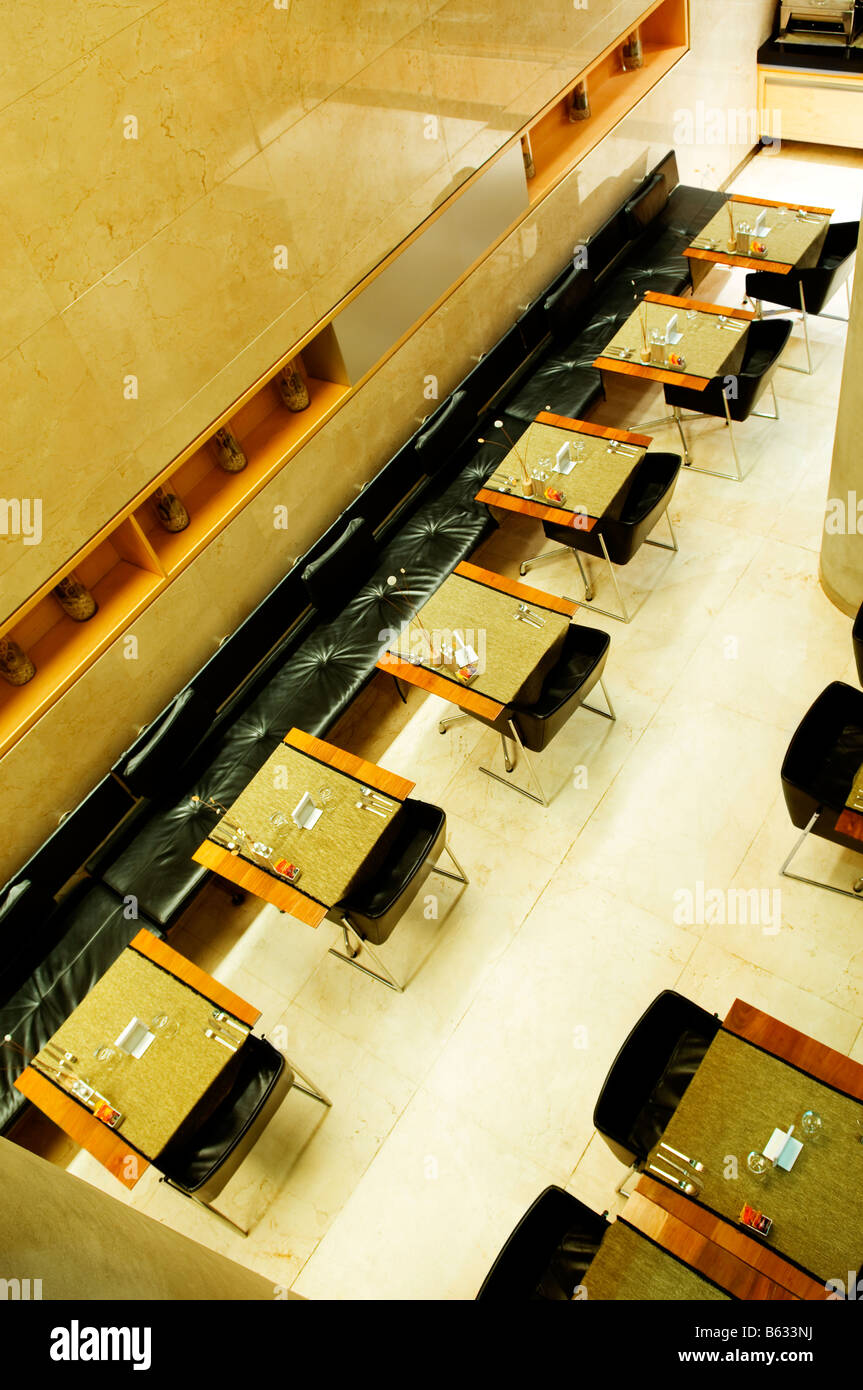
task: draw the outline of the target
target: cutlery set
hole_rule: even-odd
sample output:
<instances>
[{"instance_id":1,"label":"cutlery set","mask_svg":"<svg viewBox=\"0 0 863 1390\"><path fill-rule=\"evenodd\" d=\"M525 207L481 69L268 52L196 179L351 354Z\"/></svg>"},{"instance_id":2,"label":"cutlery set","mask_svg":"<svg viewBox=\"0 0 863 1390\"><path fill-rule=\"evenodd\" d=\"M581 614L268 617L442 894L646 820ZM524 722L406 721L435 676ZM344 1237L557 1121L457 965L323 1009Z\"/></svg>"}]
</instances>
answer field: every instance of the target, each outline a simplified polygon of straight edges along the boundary
<instances>
[{"instance_id":1,"label":"cutlery set","mask_svg":"<svg viewBox=\"0 0 863 1390\"><path fill-rule=\"evenodd\" d=\"M214 1009L211 1014L211 1021L217 1027L204 1027L204 1033L207 1038L213 1040L232 1052L236 1052L248 1034L249 1030L235 1020L227 1013L218 1009Z\"/></svg>"},{"instance_id":2,"label":"cutlery set","mask_svg":"<svg viewBox=\"0 0 863 1390\"><path fill-rule=\"evenodd\" d=\"M517 611L512 615L514 620L519 620L525 622L529 625L539 629L545 625L545 619L539 614L530 608L524 603L520 601Z\"/></svg>"},{"instance_id":3,"label":"cutlery set","mask_svg":"<svg viewBox=\"0 0 863 1390\"><path fill-rule=\"evenodd\" d=\"M658 1175L671 1185L690 1196L698 1195L701 1189L699 1176L704 1170L704 1165L701 1161L688 1157L662 1140L657 1148L665 1152L658 1152L656 1156L665 1166L661 1168L652 1162L648 1165L650 1170ZM683 1163L677 1163L675 1159L680 1159ZM674 1172L667 1171L670 1167ZM674 1158L668 1156L674 1154Z\"/></svg>"},{"instance_id":4,"label":"cutlery set","mask_svg":"<svg viewBox=\"0 0 863 1390\"><path fill-rule=\"evenodd\" d=\"M363 799L354 803L357 809L367 811L386 819L393 808L393 803L387 798L368 786L363 786L361 790Z\"/></svg>"}]
</instances>

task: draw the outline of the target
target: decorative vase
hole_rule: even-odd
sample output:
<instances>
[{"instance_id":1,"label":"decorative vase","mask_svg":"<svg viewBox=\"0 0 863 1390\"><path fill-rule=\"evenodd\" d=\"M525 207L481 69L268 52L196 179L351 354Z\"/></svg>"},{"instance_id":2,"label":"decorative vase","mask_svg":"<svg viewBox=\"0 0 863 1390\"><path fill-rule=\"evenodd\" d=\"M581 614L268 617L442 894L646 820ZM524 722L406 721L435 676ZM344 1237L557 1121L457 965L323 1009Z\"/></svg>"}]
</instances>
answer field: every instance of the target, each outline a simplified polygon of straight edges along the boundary
<instances>
[{"instance_id":1,"label":"decorative vase","mask_svg":"<svg viewBox=\"0 0 863 1390\"><path fill-rule=\"evenodd\" d=\"M32 679L36 673L36 669L31 659L12 638L0 638L0 675L10 684L14 686L22 686Z\"/></svg>"},{"instance_id":2,"label":"decorative vase","mask_svg":"<svg viewBox=\"0 0 863 1390\"><path fill-rule=\"evenodd\" d=\"M77 622L86 622L98 611L98 604L89 590L77 577L74 572L71 572L53 588L52 592L66 615Z\"/></svg>"},{"instance_id":3,"label":"decorative vase","mask_svg":"<svg viewBox=\"0 0 863 1390\"><path fill-rule=\"evenodd\" d=\"M215 432L212 442L217 462L224 471L231 473L242 471L247 465L247 459L236 437L230 428L224 427Z\"/></svg>"},{"instance_id":4,"label":"decorative vase","mask_svg":"<svg viewBox=\"0 0 863 1390\"><path fill-rule=\"evenodd\" d=\"M276 378L276 385L283 402L288 409L294 412L299 412L307 408L310 403L310 397L307 386L299 369L297 359L292 359L285 366Z\"/></svg>"},{"instance_id":5,"label":"decorative vase","mask_svg":"<svg viewBox=\"0 0 863 1390\"><path fill-rule=\"evenodd\" d=\"M529 137L525 135L521 139L521 143L523 159L526 177L530 180L535 177L536 171L531 145Z\"/></svg>"},{"instance_id":6,"label":"decorative vase","mask_svg":"<svg viewBox=\"0 0 863 1390\"><path fill-rule=\"evenodd\" d=\"M568 102L568 117L571 123L588 119L591 113L587 85L585 80L579 82L570 94Z\"/></svg>"},{"instance_id":7,"label":"decorative vase","mask_svg":"<svg viewBox=\"0 0 863 1390\"><path fill-rule=\"evenodd\" d=\"M163 486L156 488L152 496L157 518L161 526L169 533L176 533L182 531L189 525L190 519L189 514L182 500L168 488Z\"/></svg>"},{"instance_id":8,"label":"decorative vase","mask_svg":"<svg viewBox=\"0 0 863 1390\"><path fill-rule=\"evenodd\" d=\"M640 32L637 28L627 38L624 42L621 52L622 67L625 72L643 67L643 51Z\"/></svg>"}]
</instances>

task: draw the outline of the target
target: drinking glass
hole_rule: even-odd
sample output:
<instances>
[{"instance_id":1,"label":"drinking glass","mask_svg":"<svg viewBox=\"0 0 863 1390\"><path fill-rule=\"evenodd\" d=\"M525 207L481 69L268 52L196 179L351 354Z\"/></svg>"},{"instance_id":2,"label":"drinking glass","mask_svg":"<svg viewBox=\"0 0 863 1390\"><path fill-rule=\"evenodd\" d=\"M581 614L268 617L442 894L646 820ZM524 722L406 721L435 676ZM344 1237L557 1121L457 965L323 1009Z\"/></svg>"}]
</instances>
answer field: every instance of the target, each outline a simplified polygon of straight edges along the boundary
<instances>
[{"instance_id":1,"label":"drinking glass","mask_svg":"<svg viewBox=\"0 0 863 1390\"><path fill-rule=\"evenodd\" d=\"M325 786L319 789L319 797L322 805L327 805L332 799L333 793L331 787Z\"/></svg>"},{"instance_id":2,"label":"drinking glass","mask_svg":"<svg viewBox=\"0 0 863 1390\"><path fill-rule=\"evenodd\" d=\"M769 1161L761 1151L751 1151L747 1158L747 1165L751 1173L756 1177L760 1178L765 1175L769 1166Z\"/></svg>"},{"instance_id":3,"label":"drinking glass","mask_svg":"<svg viewBox=\"0 0 863 1390\"><path fill-rule=\"evenodd\" d=\"M801 1126L805 1134L809 1137L815 1137L822 1131L823 1125L823 1120L819 1113L813 1110L808 1110L803 1113L801 1120Z\"/></svg>"},{"instance_id":4,"label":"drinking glass","mask_svg":"<svg viewBox=\"0 0 863 1390\"><path fill-rule=\"evenodd\" d=\"M150 1023L150 1029L157 1037L165 1041L169 1040L176 1036L179 1028L179 1022L173 1019L165 1012L161 1010L155 1014Z\"/></svg>"},{"instance_id":5,"label":"drinking glass","mask_svg":"<svg viewBox=\"0 0 863 1390\"><path fill-rule=\"evenodd\" d=\"M100 1065L100 1072L108 1073L113 1072L119 1061L119 1051L111 1045L101 1045L94 1050L94 1058Z\"/></svg>"}]
</instances>

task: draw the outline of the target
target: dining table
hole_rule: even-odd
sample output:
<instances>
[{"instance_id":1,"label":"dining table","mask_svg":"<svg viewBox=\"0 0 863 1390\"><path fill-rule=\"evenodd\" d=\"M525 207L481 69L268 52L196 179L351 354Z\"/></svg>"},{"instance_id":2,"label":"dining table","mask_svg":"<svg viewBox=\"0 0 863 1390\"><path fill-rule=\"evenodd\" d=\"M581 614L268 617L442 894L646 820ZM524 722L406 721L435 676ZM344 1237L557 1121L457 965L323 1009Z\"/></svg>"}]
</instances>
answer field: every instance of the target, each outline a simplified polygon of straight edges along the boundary
<instances>
[{"instance_id":1,"label":"dining table","mask_svg":"<svg viewBox=\"0 0 863 1390\"><path fill-rule=\"evenodd\" d=\"M738 268L783 274L814 267L817 263L824 245L833 209L733 194L724 206L700 229L683 253L689 261L694 289L715 264ZM765 228L756 239L765 245L765 251L737 250L737 235L740 228L753 227L761 213L765 214Z\"/></svg>"},{"instance_id":2,"label":"dining table","mask_svg":"<svg viewBox=\"0 0 863 1390\"><path fill-rule=\"evenodd\" d=\"M713 1277L655 1239L623 1215L610 1224L574 1295L577 1300L585 1298L589 1301L704 1301L727 1302L735 1296Z\"/></svg>"},{"instance_id":3,"label":"dining table","mask_svg":"<svg viewBox=\"0 0 863 1390\"><path fill-rule=\"evenodd\" d=\"M756 316L752 311L732 308L690 298L648 291L592 364L603 371L703 391L714 377L732 376L740 370L745 356L749 325ZM675 314L680 339L672 349L683 358L683 366L644 360L644 334L648 343L652 332L664 333Z\"/></svg>"},{"instance_id":4,"label":"dining table","mask_svg":"<svg viewBox=\"0 0 863 1390\"><path fill-rule=\"evenodd\" d=\"M740 999L734 1002L656 1146L648 1154L648 1166L636 1189L690 1225L693 1230L744 1260L801 1299L828 1298L834 1281L855 1279L863 1263L863 1065ZM768 1218L770 1226L763 1232L741 1221L745 1207ZM681 1185L694 1183L695 1192L684 1192Z\"/></svg>"},{"instance_id":5,"label":"dining table","mask_svg":"<svg viewBox=\"0 0 863 1390\"><path fill-rule=\"evenodd\" d=\"M247 891L315 928L355 887L374 876L398 832L400 812L415 783L294 727L220 818L192 857L243 891Z\"/></svg>"},{"instance_id":6,"label":"dining table","mask_svg":"<svg viewBox=\"0 0 863 1390\"><path fill-rule=\"evenodd\" d=\"M152 1163L158 1166L161 1153L198 1129L228 1092L240 1065L243 1045L261 1012L148 930L142 928L15 1080L16 1088L130 1190Z\"/></svg>"},{"instance_id":7,"label":"dining table","mask_svg":"<svg viewBox=\"0 0 863 1390\"><path fill-rule=\"evenodd\" d=\"M409 612L400 630L395 630L376 666L401 681L442 697L466 712L494 722L514 701L532 702L540 692L544 678L559 656L576 604L467 562L461 562L425 603ZM476 675L468 681L460 678L456 668L454 645L460 637L466 641L478 657ZM447 660L447 650L453 651L453 660Z\"/></svg>"},{"instance_id":8,"label":"dining table","mask_svg":"<svg viewBox=\"0 0 863 1390\"><path fill-rule=\"evenodd\" d=\"M508 452L477 493L476 500L507 512L590 532L601 518L617 518L652 437L542 411ZM531 491L526 491L525 477L531 478Z\"/></svg>"}]
</instances>

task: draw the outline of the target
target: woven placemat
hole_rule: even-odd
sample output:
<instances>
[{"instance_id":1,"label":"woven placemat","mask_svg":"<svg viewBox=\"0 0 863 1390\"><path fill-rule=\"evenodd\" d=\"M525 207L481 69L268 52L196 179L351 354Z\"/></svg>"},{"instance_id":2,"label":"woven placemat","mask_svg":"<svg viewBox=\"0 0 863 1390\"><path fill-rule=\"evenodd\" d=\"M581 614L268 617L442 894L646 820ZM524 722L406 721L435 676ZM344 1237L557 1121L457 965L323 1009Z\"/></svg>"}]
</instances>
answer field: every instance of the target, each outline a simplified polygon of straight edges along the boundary
<instances>
[{"instance_id":1,"label":"woven placemat","mask_svg":"<svg viewBox=\"0 0 863 1390\"><path fill-rule=\"evenodd\" d=\"M534 421L503 459L500 466L484 485L491 490L500 490L504 486L513 495L525 498L521 460L531 476L540 471L548 476L537 483L530 499L544 505L557 506L598 518L607 515L616 516L625 497L632 477L645 452L642 448L609 449L610 440ZM583 455L568 474L556 473L554 466L557 451L568 441L575 450L579 444L585 446ZM555 503L543 495L548 485L564 493L564 502Z\"/></svg>"},{"instance_id":2,"label":"woven placemat","mask_svg":"<svg viewBox=\"0 0 863 1390\"><path fill-rule=\"evenodd\" d=\"M684 356L686 367L677 369L659 364L641 363L642 337L640 323L640 308L636 308L609 343L606 348L629 348L632 352L627 360L636 365L654 365L660 369L709 378L722 375L733 375L741 366L745 352L749 320L730 320L741 325L740 330L721 327L719 315L644 301L648 342L653 329L664 332L671 316L677 314L677 330L683 337L671 350Z\"/></svg>"},{"instance_id":3,"label":"woven placemat","mask_svg":"<svg viewBox=\"0 0 863 1390\"><path fill-rule=\"evenodd\" d=\"M700 1202L735 1224L745 1203L770 1216L774 1224L765 1244L801 1266L819 1280L846 1278L849 1269L858 1270L863 1262L863 1146L856 1123L863 1110L860 1103L733 1034L720 1030L709 1048L663 1136L675 1148L705 1164ZM760 1179L749 1171L746 1160L751 1151L763 1151L776 1127L787 1130L792 1124L803 1148L790 1172L771 1167ZM809 1139L799 1126L804 1111L814 1110L823 1118L823 1132ZM664 1162L658 1149L651 1154L650 1161Z\"/></svg>"},{"instance_id":4,"label":"woven placemat","mask_svg":"<svg viewBox=\"0 0 863 1390\"><path fill-rule=\"evenodd\" d=\"M732 1301L730 1296L693 1269L619 1218L611 1225L587 1271L583 1281L589 1299L605 1301Z\"/></svg>"},{"instance_id":5,"label":"woven placemat","mask_svg":"<svg viewBox=\"0 0 863 1390\"><path fill-rule=\"evenodd\" d=\"M789 265L798 269L810 268L816 265L821 254L829 225L829 217L801 220L794 210L785 210L732 201L732 214L735 227L747 222L752 229L760 213L764 212L768 235L759 237L768 245L763 259ZM728 211L723 206L699 232L694 239L702 248L705 241L713 241L714 249L730 256L736 254L727 250L730 232ZM753 259L753 253L740 253L742 259Z\"/></svg>"}]
</instances>

